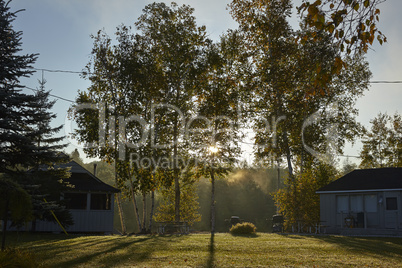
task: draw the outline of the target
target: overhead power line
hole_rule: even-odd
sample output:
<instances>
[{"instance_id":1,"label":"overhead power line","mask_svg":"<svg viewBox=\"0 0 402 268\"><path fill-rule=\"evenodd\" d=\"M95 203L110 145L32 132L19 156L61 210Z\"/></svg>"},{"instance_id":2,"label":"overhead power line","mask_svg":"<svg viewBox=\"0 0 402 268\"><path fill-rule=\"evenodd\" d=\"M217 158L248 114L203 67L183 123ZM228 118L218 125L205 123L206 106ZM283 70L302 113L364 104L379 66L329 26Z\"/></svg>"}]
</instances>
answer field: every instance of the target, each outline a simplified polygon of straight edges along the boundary
<instances>
[{"instance_id":1,"label":"overhead power line","mask_svg":"<svg viewBox=\"0 0 402 268\"><path fill-rule=\"evenodd\" d=\"M83 71L74 71L68 70L54 69L36 68L32 68L37 71L42 71L56 73L61 73L80 74L92 74L94 73ZM372 80L374 81L369 81L369 83L374 84L402 84L402 80Z\"/></svg>"},{"instance_id":2,"label":"overhead power line","mask_svg":"<svg viewBox=\"0 0 402 268\"><path fill-rule=\"evenodd\" d=\"M90 72L80 71L63 70L55 69L46 69L32 68L37 71L42 71L56 73L63 73L80 74L91 74Z\"/></svg>"},{"instance_id":3,"label":"overhead power line","mask_svg":"<svg viewBox=\"0 0 402 268\"><path fill-rule=\"evenodd\" d=\"M49 94L49 96L53 96L52 97L60 99L71 103L75 103L75 102L69 99L64 98L53 94ZM39 89L35 89L30 87L25 86L23 87L31 90L35 92L39 91L37 90Z\"/></svg>"},{"instance_id":4,"label":"overhead power line","mask_svg":"<svg viewBox=\"0 0 402 268\"><path fill-rule=\"evenodd\" d=\"M66 70L54 69L36 68L32 68L36 71L48 72L53 73L60 73L79 74L91 74L93 73L82 71L76 71ZM369 83L374 84L402 84L402 79L401 81L397 80L374 80L369 82ZM49 96L66 101L72 103L74 103L74 101L69 99L52 94L49 94ZM25 88L29 89L35 92L38 90L36 89L25 86Z\"/></svg>"},{"instance_id":5,"label":"overhead power line","mask_svg":"<svg viewBox=\"0 0 402 268\"><path fill-rule=\"evenodd\" d=\"M375 81L370 81L371 84L401 84L402 82L402 81L389 81L385 80L381 81L380 79L380 81L374 80Z\"/></svg>"},{"instance_id":6,"label":"overhead power line","mask_svg":"<svg viewBox=\"0 0 402 268\"><path fill-rule=\"evenodd\" d=\"M350 158L348 157L355 158L363 158L361 156L349 155L336 155L340 157L345 157Z\"/></svg>"}]
</instances>

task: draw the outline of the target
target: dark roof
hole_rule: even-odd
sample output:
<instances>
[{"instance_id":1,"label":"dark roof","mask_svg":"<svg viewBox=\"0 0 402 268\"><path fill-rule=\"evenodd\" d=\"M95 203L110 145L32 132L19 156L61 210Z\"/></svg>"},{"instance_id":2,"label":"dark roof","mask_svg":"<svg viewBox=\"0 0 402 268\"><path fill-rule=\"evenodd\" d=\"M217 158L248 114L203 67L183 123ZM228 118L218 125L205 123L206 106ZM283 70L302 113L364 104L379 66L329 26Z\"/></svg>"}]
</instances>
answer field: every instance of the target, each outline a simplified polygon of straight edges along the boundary
<instances>
[{"instance_id":1,"label":"dark roof","mask_svg":"<svg viewBox=\"0 0 402 268\"><path fill-rule=\"evenodd\" d=\"M66 167L70 168L71 175L70 178L64 180L75 186L74 190L77 191L105 192L112 192L116 193L121 191L103 182L95 176L90 172L74 161L68 162L70 163L63 164L58 167L62 168L66 168Z\"/></svg>"},{"instance_id":2,"label":"dark roof","mask_svg":"<svg viewBox=\"0 0 402 268\"><path fill-rule=\"evenodd\" d=\"M380 168L376 169L367 169L355 170L349 173L335 181L319 189L316 193L343 192L370 191L381 190L402 190L402 168Z\"/></svg>"}]
</instances>

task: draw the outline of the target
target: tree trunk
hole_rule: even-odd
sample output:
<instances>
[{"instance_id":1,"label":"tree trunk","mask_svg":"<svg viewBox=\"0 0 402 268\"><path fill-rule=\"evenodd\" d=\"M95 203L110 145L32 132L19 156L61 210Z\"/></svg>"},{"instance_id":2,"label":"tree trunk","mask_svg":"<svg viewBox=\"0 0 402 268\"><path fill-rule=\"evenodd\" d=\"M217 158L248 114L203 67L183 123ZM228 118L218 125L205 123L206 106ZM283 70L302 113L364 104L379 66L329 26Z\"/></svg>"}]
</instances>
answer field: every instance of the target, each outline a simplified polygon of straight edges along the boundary
<instances>
[{"instance_id":1,"label":"tree trunk","mask_svg":"<svg viewBox=\"0 0 402 268\"><path fill-rule=\"evenodd\" d=\"M121 223L122 233L124 235L126 234L126 230L124 214L122 208L120 196L120 193L116 194L116 200L118 207L119 214Z\"/></svg>"},{"instance_id":2,"label":"tree trunk","mask_svg":"<svg viewBox=\"0 0 402 268\"><path fill-rule=\"evenodd\" d=\"M178 175L175 169L175 220L176 222L180 222L180 188Z\"/></svg>"},{"instance_id":3,"label":"tree trunk","mask_svg":"<svg viewBox=\"0 0 402 268\"><path fill-rule=\"evenodd\" d=\"M36 230L36 225L37 221L36 223L36 218L34 218L31 223L31 232L35 232Z\"/></svg>"},{"instance_id":4,"label":"tree trunk","mask_svg":"<svg viewBox=\"0 0 402 268\"><path fill-rule=\"evenodd\" d=\"M146 233L146 216L147 212L146 214L147 209L146 204L146 194L144 190L143 195L143 221L142 226L141 233Z\"/></svg>"},{"instance_id":5,"label":"tree trunk","mask_svg":"<svg viewBox=\"0 0 402 268\"><path fill-rule=\"evenodd\" d=\"M215 182L214 175L213 166L211 166L211 172L210 170L211 180L211 234L214 234L215 232Z\"/></svg>"},{"instance_id":6,"label":"tree trunk","mask_svg":"<svg viewBox=\"0 0 402 268\"><path fill-rule=\"evenodd\" d=\"M215 176L214 172L215 164L215 152L212 152L211 167L210 171L211 179L211 234L214 235L215 231L215 223L216 219L215 214ZM216 134L217 133L218 127L218 126L215 120L215 124L214 128ZM214 146L216 146L215 143Z\"/></svg>"},{"instance_id":7,"label":"tree trunk","mask_svg":"<svg viewBox=\"0 0 402 268\"><path fill-rule=\"evenodd\" d=\"M154 209L155 191L153 190L152 189L151 196L151 208L149 221L149 225L148 230L150 234L152 230L153 215L154 211Z\"/></svg>"},{"instance_id":8,"label":"tree trunk","mask_svg":"<svg viewBox=\"0 0 402 268\"><path fill-rule=\"evenodd\" d=\"M140 219L139 214L137 203L135 197L134 191L132 187L131 187L132 203L133 201L134 211L136 216L138 227L139 232L141 232L142 228Z\"/></svg>"},{"instance_id":9,"label":"tree trunk","mask_svg":"<svg viewBox=\"0 0 402 268\"><path fill-rule=\"evenodd\" d=\"M292 190L291 188L293 199L293 203L295 206L295 219L297 220L301 218L301 212L299 208L299 203L297 199L296 183L294 174L293 173L293 169L291 159L291 155L287 133L287 131L284 131L283 134L283 140L284 138L286 157L288 166L289 176L292 182Z\"/></svg>"},{"instance_id":10,"label":"tree trunk","mask_svg":"<svg viewBox=\"0 0 402 268\"><path fill-rule=\"evenodd\" d=\"M175 221L178 222L180 221L180 192L179 175L177 171L178 171L178 155L177 151L178 135L178 128L177 115L175 116L174 129L174 141L173 162L174 176L175 196Z\"/></svg>"},{"instance_id":11,"label":"tree trunk","mask_svg":"<svg viewBox=\"0 0 402 268\"><path fill-rule=\"evenodd\" d=\"M119 155L118 154L118 147L116 133L116 118L117 114L115 109L114 114L114 115L110 117L109 124L109 129L113 131L114 133L110 136L114 136L114 141L113 139L114 145L114 150L115 154L114 161L114 167L115 183L116 187L120 189L118 182L117 163ZM124 214L121 203L121 199L120 197L121 193L117 193L116 196L116 200L118 208L118 212L120 217L121 227L122 234L125 235L126 234L126 230ZM109 81L112 91L113 87L110 78L109 77Z\"/></svg>"},{"instance_id":12,"label":"tree trunk","mask_svg":"<svg viewBox=\"0 0 402 268\"><path fill-rule=\"evenodd\" d=\"M287 131L284 131L283 133L283 137L284 143L287 162L288 167L289 175L292 181L294 179L293 169L291 159L291 154L289 146L288 136L287 135Z\"/></svg>"},{"instance_id":13,"label":"tree trunk","mask_svg":"<svg viewBox=\"0 0 402 268\"><path fill-rule=\"evenodd\" d=\"M280 186L280 161L278 156L277 163L277 192L279 192ZM276 205L276 214L279 214L279 205Z\"/></svg>"},{"instance_id":14,"label":"tree trunk","mask_svg":"<svg viewBox=\"0 0 402 268\"><path fill-rule=\"evenodd\" d=\"M2 243L1 250L4 251L5 249L5 245L6 235L8 220L8 211L9 203L9 199L6 195L6 201L4 213L3 218L3 222L2 239Z\"/></svg>"},{"instance_id":15,"label":"tree trunk","mask_svg":"<svg viewBox=\"0 0 402 268\"><path fill-rule=\"evenodd\" d=\"M124 215L121 203L120 193L117 193L116 196L116 201L118 206L118 210L120 218L121 226L122 230L122 234L124 235L126 234L126 230L125 221ZM115 174L115 181L116 187L118 184L117 165L117 157L114 162ZM117 151L117 146L115 141L115 151Z\"/></svg>"}]
</instances>

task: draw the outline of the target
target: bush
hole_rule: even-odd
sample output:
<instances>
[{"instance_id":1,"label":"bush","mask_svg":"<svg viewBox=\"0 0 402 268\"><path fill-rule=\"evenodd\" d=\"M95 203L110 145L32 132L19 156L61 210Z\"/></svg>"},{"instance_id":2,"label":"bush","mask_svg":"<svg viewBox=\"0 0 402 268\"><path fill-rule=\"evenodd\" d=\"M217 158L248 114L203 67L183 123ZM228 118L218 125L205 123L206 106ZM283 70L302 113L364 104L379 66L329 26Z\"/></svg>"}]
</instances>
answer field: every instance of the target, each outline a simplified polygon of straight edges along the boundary
<instances>
[{"instance_id":1,"label":"bush","mask_svg":"<svg viewBox=\"0 0 402 268\"><path fill-rule=\"evenodd\" d=\"M235 225L230 228L230 233L233 235L248 235L255 234L257 229L255 225L253 223L245 222L243 223L239 223Z\"/></svg>"},{"instance_id":2,"label":"bush","mask_svg":"<svg viewBox=\"0 0 402 268\"><path fill-rule=\"evenodd\" d=\"M0 268L11 268L24 267L28 268L33 267L31 268L43 267L40 263L36 261L35 257L33 254L26 251L23 251L19 249L7 249L4 251L0 251Z\"/></svg>"}]
</instances>

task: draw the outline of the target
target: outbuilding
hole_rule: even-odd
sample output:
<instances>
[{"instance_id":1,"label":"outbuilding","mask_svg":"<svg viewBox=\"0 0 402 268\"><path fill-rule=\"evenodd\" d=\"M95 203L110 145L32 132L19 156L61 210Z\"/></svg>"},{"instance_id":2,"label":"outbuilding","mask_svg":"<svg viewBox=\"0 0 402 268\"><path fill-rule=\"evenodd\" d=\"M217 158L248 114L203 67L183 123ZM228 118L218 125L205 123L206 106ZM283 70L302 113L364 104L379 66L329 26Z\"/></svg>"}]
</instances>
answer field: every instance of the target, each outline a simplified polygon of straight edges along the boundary
<instances>
[{"instance_id":1,"label":"outbuilding","mask_svg":"<svg viewBox=\"0 0 402 268\"><path fill-rule=\"evenodd\" d=\"M67 232L78 233L113 233L114 205L114 194L119 192L119 190L103 182L93 174L74 161L60 165L59 168L70 168L71 176L65 180L75 187L70 190L62 193L61 197L67 201L67 207L70 211L74 220L74 224L65 228ZM40 232L64 232L58 223L45 221L36 220L35 231ZM24 227L27 231L31 229L31 223ZM11 227L11 230L16 229Z\"/></svg>"},{"instance_id":2,"label":"outbuilding","mask_svg":"<svg viewBox=\"0 0 402 268\"><path fill-rule=\"evenodd\" d=\"M357 235L402 235L402 205L401 201L402 185L402 168L380 168L376 169L367 169L355 170L349 173L335 181L319 189L317 192L320 196L320 215L321 225L325 225L327 233Z\"/></svg>"}]
</instances>

